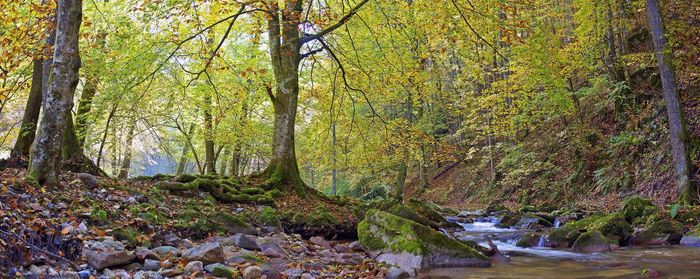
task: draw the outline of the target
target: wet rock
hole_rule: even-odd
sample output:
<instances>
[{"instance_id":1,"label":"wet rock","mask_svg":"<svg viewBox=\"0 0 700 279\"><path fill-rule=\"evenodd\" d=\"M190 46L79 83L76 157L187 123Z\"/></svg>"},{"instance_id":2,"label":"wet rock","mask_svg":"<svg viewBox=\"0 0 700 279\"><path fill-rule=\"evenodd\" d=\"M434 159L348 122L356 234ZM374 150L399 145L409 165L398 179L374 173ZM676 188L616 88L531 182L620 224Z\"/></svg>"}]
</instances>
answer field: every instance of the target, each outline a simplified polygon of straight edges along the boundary
<instances>
[{"instance_id":1,"label":"wet rock","mask_svg":"<svg viewBox=\"0 0 700 279\"><path fill-rule=\"evenodd\" d=\"M199 274L204 270L204 266L202 262L200 261L191 261L185 266L184 270L184 274L189 275Z\"/></svg>"},{"instance_id":2,"label":"wet rock","mask_svg":"<svg viewBox=\"0 0 700 279\"><path fill-rule=\"evenodd\" d=\"M160 262L159 260L145 259L144 261L143 268L144 270L149 271L156 271L160 269Z\"/></svg>"},{"instance_id":3,"label":"wet rock","mask_svg":"<svg viewBox=\"0 0 700 279\"><path fill-rule=\"evenodd\" d=\"M623 203L622 213L624 217L628 222L632 222L636 219L641 217L646 216L652 211L655 206L651 201L637 196L636 196L625 199Z\"/></svg>"},{"instance_id":4,"label":"wet rock","mask_svg":"<svg viewBox=\"0 0 700 279\"><path fill-rule=\"evenodd\" d=\"M245 268L243 272L243 279L251 279L260 278L262 275L262 270L260 267L256 266L250 266L246 268Z\"/></svg>"},{"instance_id":5,"label":"wet rock","mask_svg":"<svg viewBox=\"0 0 700 279\"><path fill-rule=\"evenodd\" d=\"M233 268L220 263L213 263L215 264L210 264L205 266L204 269L209 273L215 276L225 278L238 278L239 274L237 270Z\"/></svg>"},{"instance_id":6,"label":"wet rock","mask_svg":"<svg viewBox=\"0 0 700 279\"><path fill-rule=\"evenodd\" d=\"M536 247L540 241L541 236L534 234L530 234L524 236L516 242L516 246L519 247L526 247L524 248L531 247Z\"/></svg>"},{"instance_id":7,"label":"wet rock","mask_svg":"<svg viewBox=\"0 0 700 279\"><path fill-rule=\"evenodd\" d=\"M80 181L86 186L91 189L94 189L99 187L100 183L98 179L93 175L86 173L78 173L77 176Z\"/></svg>"},{"instance_id":8,"label":"wet rock","mask_svg":"<svg viewBox=\"0 0 700 279\"><path fill-rule=\"evenodd\" d=\"M391 267L387 272L384 277L386 279L401 279L410 278L410 274L406 271L402 269L400 269L396 267Z\"/></svg>"},{"instance_id":9,"label":"wet rock","mask_svg":"<svg viewBox=\"0 0 700 279\"><path fill-rule=\"evenodd\" d=\"M405 269L420 269L438 267L486 267L491 265L488 258L482 254L483 247L473 247L464 242L450 238L431 228L386 212L371 210L366 213L365 218L358 226L358 233L360 244L374 253L379 254L376 259L391 264L397 265Z\"/></svg>"},{"instance_id":10,"label":"wet rock","mask_svg":"<svg viewBox=\"0 0 700 279\"><path fill-rule=\"evenodd\" d=\"M582 233L573 244L572 249L574 251L586 253L605 252L611 251L611 244L615 244L615 241L605 237L600 231L594 230L593 231Z\"/></svg>"},{"instance_id":11,"label":"wet rock","mask_svg":"<svg viewBox=\"0 0 700 279\"><path fill-rule=\"evenodd\" d=\"M103 240L105 241L89 243L83 250L83 254L87 260L89 265L96 270L101 270L108 267L123 265L130 263L136 259L136 256L133 252L127 251L122 243L111 240Z\"/></svg>"},{"instance_id":12,"label":"wet rock","mask_svg":"<svg viewBox=\"0 0 700 279\"><path fill-rule=\"evenodd\" d=\"M82 279L86 279L90 277L91 275L91 271L89 270L82 270L78 272L79 277Z\"/></svg>"},{"instance_id":13,"label":"wet rock","mask_svg":"<svg viewBox=\"0 0 700 279\"><path fill-rule=\"evenodd\" d=\"M151 271L139 271L134 274L133 279L161 279L164 277L158 273L159 272Z\"/></svg>"},{"instance_id":14,"label":"wet rock","mask_svg":"<svg viewBox=\"0 0 700 279\"><path fill-rule=\"evenodd\" d=\"M315 278L312 274L308 273L303 273L300 277L300 279L313 279Z\"/></svg>"},{"instance_id":15,"label":"wet rock","mask_svg":"<svg viewBox=\"0 0 700 279\"><path fill-rule=\"evenodd\" d=\"M330 242L329 242L326 240L321 236L313 236L315 237L311 237L309 241L314 244L322 247L327 249L331 248Z\"/></svg>"},{"instance_id":16,"label":"wet rock","mask_svg":"<svg viewBox=\"0 0 700 279\"><path fill-rule=\"evenodd\" d=\"M225 246L228 245L234 245L240 248L241 248L254 251L260 251L261 249L259 245L254 240L247 236L241 233L238 233L222 241L221 244Z\"/></svg>"},{"instance_id":17,"label":"wet rock","mask_svg":"<svg viewBox=\"0 0 700 279\"><path fill-rule=\"evenodd\" d=\"M223 262L225 259L224 255L223 250L219 243L213 242L215 243L208 243L197 246L188 250L183 254L183 258L184 258L190 261L200 261L204 263L210 263Z\"/></svg>"}]
</instances>

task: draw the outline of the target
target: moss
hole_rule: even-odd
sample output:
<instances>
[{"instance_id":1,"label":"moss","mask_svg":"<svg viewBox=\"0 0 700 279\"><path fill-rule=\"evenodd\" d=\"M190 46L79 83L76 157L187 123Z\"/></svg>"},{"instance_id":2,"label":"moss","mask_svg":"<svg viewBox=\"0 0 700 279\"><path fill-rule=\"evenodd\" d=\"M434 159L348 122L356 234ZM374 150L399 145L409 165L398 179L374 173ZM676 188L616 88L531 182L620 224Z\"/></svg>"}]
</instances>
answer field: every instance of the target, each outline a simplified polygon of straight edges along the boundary
<instances>
[{"instance_id":1,"label":"moss","mask_svg":"<svg viewBox=\"0 0 700 279\"><path fill-rule=\"evenodd\" d=\"M253 230L252 226L239 216L226 213L222 213L214 215L212 222L213 221L220 225L218 229L226 231L243 229L246 230Z\"/></svg>"},{"instance_id":2,"label":"moss","mask_svg":"<svg viewBox=\"0 0 700 279\"><path fill-rule=\"evenodd\" d=\"M108 218L108 213L104 210L98 207L96 207L91 211L90 218L91 220L100 223L105 222Z\"/></svg>"},{"instance_id":3,"label":"moss","mask_svg":"<svg viewBox=\"0 0 700 279\"><path fill-rule=\"evenodd\" d=\"M308 216L308 220L310 224L318 226L324 226L335 225L341 223L330 213L332 212L325 207L326 206L320 205L312 212L311 216Z\"/></svg>"},{"instance_id":4,"label":"moss","mask_svg":"<svg viewBox=\"0 0 700 279\"><path fill-rule=\"evenodd\" d=\"M438 229L440 227L439 224L427 218L422 215L417 213L413 208L401 204L397 204L386 210L386 211L397 216L414 221L423 225Z\"/></svg>"},{"instance_id":5,"label":"moss","mask_svg":"<svg viewBox=\"0 0 700 279\"><path fill-rule=\"evenodd\" d=\"M253 195L258 195L265 194L265 192L262 188L256 187L249 187L247 188L242 188L240 191L240 193L244 194Z\"/></svg>"},{"instance_id":6,"label":"moss","mask_svg":"<svg viewBox=\"0 0 700 279\"><path fill-rule=\"evenodd\" d=\"M269 191L268 190L267 194L274 199L281 197L285 194L284 193L278 189L273 189Z\"/></svg>"},{"instance_id":7,"label":"moss","mask_svg":"<svg viewBox=\"0 0 700 279\"><path fill-rule=\"evenodd\" d=\"M449 222L445 219L435 207L438 205L431 205L427 202L411 199L405 204L415 210L419 214L437 224L441 227L459 227L459 225Z\"/></svg>"},{"instance_id":8,"label":"moss","mask_svg":"<svg viewBox=\"0 0 700 279\"><path fill-rule=\"evenodd\" d=\"M197 177L193 175L189 174L183 174L176 176L174 179L174 181L184 183L188 183L194 181Z\"/></svg>"},{"instance_id":9,"label":"moss","mask_svg":"<svg viewBox=\"0 0 700 279\"><path fill-rule=\"evenodd\" d=\"M636 218L646 216L644 213L648 211L647 207L655 207L655 205L650 201L642 198L638 196L634 196L626 199L623 203L623 207L622 212L626 220L632 223Z\"/></svg>"},{"instance_id":10,"label":"moss","mask_svg":"<svg viewBox=\"0 0 700 279\"><path fill-rule=\"evenodd\" d=\"M121 227L113 230L112 233L116 239L126 241L129 245L133 246L137 246L150 247L152 243L148 239L143 237L144 233L140 232L139 230L129 227Z\"/></svg>"},{"instance_id":11,"label":"moss","mask_svg":"<svg viewBox=\"0 0 700 279\"><path fill-rule=\"evenodd\" d=\"M35 188L39 188L41 186L36 176L30 174L25 177L25 183Z\"/></svg>"},{"instance_id":12,"label":"moss","mask_svg":"<svg viewBox=\"0 0 700 279\"><path fill-rule=\"evenodd\" d=\"M149 204L136 204L132 205L128 208L131 213L148 222L149 224L154 225L160 224L166 219L161 216L157 209L153 206Z\"/></svg>"},{"instance_id":13,"label":"moss","mask_svg":"<svg viewBox=\"0 0 700 279\"><path fill-rule=\"evenodd\" d=\"M630 225L626 220L624 215L619 212L615 212L617 213L612 213L600 218L591 224L587 228L590 230L597 230L601 232L606 237L617 241L620 243L629 237L633 231Z\"/></svg>"},{"instance_id":14,"label":"moss","mask_svg":"<svg viewBox=\"0 0 700 279\"><path fill-rule=\"evenodd\" d=\"M162 181L157 183L154 185L160 189L171 191L186 191L193 190L197 188L196 185L192 184L187 184L179 182L172 182Z\"/></svg>"},{"instance_id":15,"label":"moss","mask_svg":"<svg viewBox=\"0 0 700 279\"><path fill-rule=\"evenodd\" d=\"M378 251L404 252L419 255L428 255L431 253L443 253L450 256L474 258L484 260L488 260L485 256L467 244L450 238L439 232L428 227L407 219L385 212L373 209L368 211L364 219L358 226L358 234L360 243L369 250Z\"/></svg>"},{"instance_id":16,"label":"moss","mask_svg":"<svg viewBox=\"0 0 700 279\"><path fill-rule=\"evenodd\" d=\"M269 226L280 226L281 224L280 220L279 215L275 209L269 206L263 206L261 211L260 212L257 216L256 220L260 225Z\"/></svg>"},{"instance_id":17,"label":"moss","mask_svg":"<svg viewBox=\"0 0 700 279\"><path fill-rule=\"evenodd\" d=\"M568 247L572 246L576 239L592 224L599 220L603 215L598 214L594 214L583 219L577 221L573 221L568 223L563 226L552 231L548 236L549 241L556 243L560 247Z\"/></svg>"},{"instance_id":18,"label":"moss","mask_svg":"<svg viewBox=\"0 0 700 279\"><path fill-rule=\"evenodd\" d=\"M247 262L260 265L266 263L266 261L255 255L251 253L250 254L246 253L247 254L244 254L240 257L243 259Z\"/></svg>"},{"instance_id":19,"label":"moss","mask_svg":"<svg viewBox=\"0 0 700 279\"><path fill-rule=\"evenodd\" d=\"M485 208L487 214L492 213L503 211L508 211L508 210L504 205L498 204L491 204L489 205L488 205L486 209Z\"/></svg>"},{"instance_id":20,"label":"moss","mask_svg":"<svg viewBox=\"0 0 700 279\"><path fill-rule=\"evenodd\" d=\"M157 174L152 177L152 180L162 181L163 180L169 180L173 178L173 176L172 175L164 174Z\"/></svg>"},{"instance_id":21,"label":"moss","mask_svg":"<svg viewBox=\"0 0 700 279\"><path fill-rule=\"evenodd\" d=\"M517 241L516 244L517 247L531 247L535 246L539 243L540 237L539 235L531 234L524 236Z\"/></svg>"},{"instance_id":22,"label":"moss","mask_svg":"<svg viewBox=\"0 0 700 279\"><path fill-rule=\"evenodd\" d=\"M234 268L217 266L212 269L212 275L223 278L231 278L229 279L236 278L240 278L240 276L237 270L233 269Z\"/></svg>"},{"instance_id":23,"label":"moss","mask_svg":"<svg viewBox=\"0 0 700 279\"><path fill-rule=\"evenodd\" d=\"M616 240L608 238L604 234L597 230L592 230L587 232L582 233L576 240L573 245L573 250L585 250L586 247L601 245L607 245L609 250L609 244L617 244Z\"/></svg>"}]
</instances>

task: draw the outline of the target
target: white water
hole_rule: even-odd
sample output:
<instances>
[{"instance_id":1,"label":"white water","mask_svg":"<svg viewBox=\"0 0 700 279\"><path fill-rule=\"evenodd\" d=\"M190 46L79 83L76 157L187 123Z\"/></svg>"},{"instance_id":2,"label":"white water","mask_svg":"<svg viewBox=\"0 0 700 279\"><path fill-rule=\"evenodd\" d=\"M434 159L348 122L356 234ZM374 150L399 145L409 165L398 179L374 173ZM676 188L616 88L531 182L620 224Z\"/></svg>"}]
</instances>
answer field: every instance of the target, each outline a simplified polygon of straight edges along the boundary
<instances>
[{"instance_id":1,"label":"white water","mask_svg":"<svg viewBox=\"0 0 700 279\"><path fill-rule=\"evenodd\" d=\"M487 233L491 232L493 233L504 232L514 232L518 229L505 228L501 228L494 226L498 223L490 222L476 222L472 223L457 223L462 226L466 232L481 233Z\"/></svg>"}]
</instances>

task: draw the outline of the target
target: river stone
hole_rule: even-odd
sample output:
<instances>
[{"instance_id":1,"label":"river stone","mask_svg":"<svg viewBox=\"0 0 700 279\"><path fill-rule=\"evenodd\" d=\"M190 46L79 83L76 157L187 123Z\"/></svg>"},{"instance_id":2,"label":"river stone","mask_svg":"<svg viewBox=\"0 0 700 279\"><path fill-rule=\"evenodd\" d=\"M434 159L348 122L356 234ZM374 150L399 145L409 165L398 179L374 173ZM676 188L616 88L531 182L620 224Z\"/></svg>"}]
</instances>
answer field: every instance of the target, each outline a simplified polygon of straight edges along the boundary
<instances>
[{"instance_id":1,"label":"river stone","mask_svg":"<svg viewBox=\"0 0 700 279\"><path fill-rule=\"evenodd\" d=\"M89 188L92 189L98 188L100 183L98 179L93 175L88 173L78 173L77 176L80 181Z\"/></svg>"},{"instance_id":2,"label":"river stone","mask_svg":"<svg viewBox=\"0 0 700 279\"><path fill-rule=\"evenodd\" d=\"M171 246L160 246L149 250L153 253L157 255L162 258L170 254L175 255L179 254L178 253L178 248Z\"/></svg>"},{"instance_id":3,"label":"river stone","mask_svg":"<svg viewBox=\"0 0 700 279\"><path fill-rule=\"evenodd\" d=\"M310 242L314 244L322 247L327 249L331 248L331 244L321 236L315 236L310 238Z\"/></svg>"},{"instance_id":4,"label":"river stone","mask_svg":"<svg viewBox=\"0 0 700 279\"><path fill-rule=\"evenodd\" d=\"M452 239L433 229L410 220L385 212L373 209L367 212L364 219L358 226L358 235L360 244L372 252L379 255L377 260L397 265L403 269L421 269L445 267L490 267L490 260L479 251L465 243Z\"/></svg>"},{"instance_id":5,"label":"river stone","mask_svg":"<svg viewBox=\"0 0 700 279\"><path fill-rule=\"evenodd\" d=\"M191 261L186 265L184 269L184 273L187 275L192 275L201 273L204 269L203 263L200 261Z\"/></svg>"},{"instance_id":6,"label":"river stone","mask_svg":"<svg viewBox=\"0 0 700 279\"><path fill-rule=\"evenodd\" d=\"M699 247L700 247L700 236L697 232L691 231L690 233L682 237L681 241L680 239L680 244L684 246Z\"/></svg>"},{"instance_id":7,"label":"river stone","mask_svg":"<svg viewBox=\"0 0 700 279\"><path fill-rule=\"evenodd\" d=\"M400 269L396 267L391 267L387 272L384 277L384 279L401 279L410 278L410 274L406 271L402 269Z\"/></svg>"},{"instance_id":8,"label":"river stone","mask_svg":"<svg viewBox=\"0 0 700 279\"><path fill-rule=\"evenodd\" d=\"M214 242L212 243L208 243L197 246L186 251L183 255L184 258L190 261L200 261L204 263L210 263L223 262L225 259L224 255L223 250L219 243Z\"/></svg>"},{"instance_id":9,"label":"river stone","mask_svg":"<svg viewBox=\"0 0 700 279\"><path fill-rule=\"evenodd\" d=\"M243 279L253 279L260 278L262 275L262 270L260 267L256 266L250 266L246 268L245 268L243 272Z\"/></svg>"},{"instance_id":10,"label":"river stone","mask_svg":"<svg viewBox=\"0 0 700 279\"><path fill-rule=\"evenodd\" d=\"M605 237L600 231L595 230L587 232L581 234L574 243L572 247L573 251L586 253L605 252L611 251L611 245L615 241Z\"/></svg>"},{"instance_id":11,"label":"river stone","mask_svg":"<svg viewBox=\"0 0 700 279\"><path fill-rule=\"evenodd\" d=\"M144 261L143 268L144 270L149 271L156 271L160 269L160 262L159 260L145 259Z\"/></svg>"},{"instance_id":12,"label":"river stone","mask_svg":"<svg viewBox=\"0 0 700 279\"><path fill-rule=\"evenodd\" d=\"M240 248L246 249L248 250L259 251L261 250L260 246L252 239L249 237L241 233L237 233L237 234L225 239L220 243L225 246L232 245L234 245Z\"/></svg>"},{"instance_id":13,"label":"river stone","mask_svg":"<svg viewBox=\"0 0 700 279\"><path fill-rule=\"evenodd\" d=\"M211 274L218 277L227 278L237 278L239 277L238 272L237 270L233 268L220 263L213 263L215 264L210 264L205 266L204 269Z\"/></svg>"},{"instance_id":14,"label":"river stone","mask_svg":"<svg viewBox=\"0 0 700 279\"><path fill-rule=\"evenodd\" d=\"M162 279L163 277L158 272L152 271L138 271L133 275L133 279Z\"/></svg>"},{"instance_id":15,"label":"river stone","mask_svg":"<svg viewBox=\"0 0 700 279\"><path fill-rule=\"evenodd\" d=\"M101 242L94 242L90 244L83 250L83 254L87 260L89 265L96 270L101 270L105 268L122 265L130 263L136 259L136 255L132 252L126 251L122 243L111 240L105 240Z\"/></svg>"}]
</instances>

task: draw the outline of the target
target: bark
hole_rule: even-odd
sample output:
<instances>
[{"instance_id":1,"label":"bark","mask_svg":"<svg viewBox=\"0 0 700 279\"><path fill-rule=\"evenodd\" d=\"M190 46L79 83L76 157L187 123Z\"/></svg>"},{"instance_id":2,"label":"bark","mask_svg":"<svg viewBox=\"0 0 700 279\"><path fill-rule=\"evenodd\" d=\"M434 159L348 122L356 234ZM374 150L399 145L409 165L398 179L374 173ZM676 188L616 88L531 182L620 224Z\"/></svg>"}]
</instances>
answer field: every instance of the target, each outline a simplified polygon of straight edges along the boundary
<instances>
[{"instance_id":1,"label":"bark","mask_svg":"<svg viewBox=\"0 0 700 279\"><path fill-rule=\"evenodd\" d=\"M402 201L405 185L405 181L407 176L409 156L410 151L408 147L403 147L403 160L400 162L396 180L395 191L394 195L397 200ZM410 91L407 92L406 102L405 106L406 106L404 117L408 123L412 123L413 119L412 95Z\"/></svg>"},{"instance_id":2,"label":"bark","mask_svg":"<svg viewBox=\"0 0 700 279\"><path fill-rule=\"evenodd\" d=\"M293 190L302 195L306 190L306 186L300 176L295 153L294 131L299 89L299 79L298 66L301 59L300 48L299 26L302 8L302 1L298 0L285 1L284 10L280 10L275 2L270 4L270 16L268 20L269 49L270 53L275 82L274 95L269 94L274 106L273 153L273 158L264 173L270 177L269 183L285 191Z\"/></svg>"},{"instance_id":3,"label":"bark","mask_svg":"<svg viewBox=\"0 0 700 279\"><path fill-rule=\"evenodd\" d=\"M678 189L679 200L684 203L689 204L697 203L698 198L696 188L691 182L690 177L688 150L688 140L683 112L680 102L676 86L675 76L671 67L672 59L670 51L667 46L659 4L657 0L646 0L648 17L650 24L653 42L657 63L661 78L664 98L666 105L670 135L670 142L672 153L675 176Z\"/></svg>"},{"instance_id":4,"label":"bark","mask_svg":"<svg viewBox=\"0 0 700 279\"><path fill-rule=\"evenodd\" d=\"M78 71L80 67L79 45L79 31L82 18L82 0L63 0L58 2L57 14L56 42L52 69L48 84L47 94L43 96L43 111L41 117L41 124L38 129L38 134L35 139L31 153L29 176L34 178L38 183L50 186L57 186L59 182L58 175L61 143L66 127L70 111L73 105L73 97L78 81Z\"/></svg>"},{"instance_id":5,"label":"bark","mask_svg":"<svg viewBox=\"0 0 700 279\"><path fill-rule=\"evenodd\" d=\"M86 80L84 89L81 95L76 116L76 122L75 127L78 143L82 148L85 144L87 129L87 118L92 106L92 100L96 94L97 90L97 79L93 77L88 77Z\"/></svg>"},{"instance_id":6,"label":"bark","mask_svg":"<svg viewBox=\"0 0 700 279\"><path fill-rule=\"evenodd\" d=\"M187 158L187 154L189 153L190 149L190 142L189 135L191 135L194 131L194 127L195 127L192 123L189 128L188 138L187 139L184 145L182 154L178 163L178 166L176 171L176 175L179 175L184 173L187 165L189 161Z\"/></svg>"},{"instance_id":7,"label":"bark","mask_svg":"<svg viewBox=\"0 0 700 279\"><path fill-rule=\"evenodd\" d=\"M336 145L337 141L336 136L336 125L334 122L331 127L332 133L332 180L331 195L336 195L337 187L337 161L336 154L337 156Z\"/></svg>"},{"instance_id":8,"label":"bark","mask_svg":"<svg viewBox=\"0 0 700 279\"><path fill-rule=\"evenodd\" d=\"M27 157L29 154L31 146L35 138L37 124L41 108L42 96L42 84L43 60L33 60L33 66L32 83L28 99L26 104L24 113L19 134L11 153L11 157Z\"/></svg>"},{"instance_id":9,"label":"bark","mask_svg":"<svg viewBox=\"0 0 700 279\"><path fill-rule=\"evenodd\" d=\"M215 163L215 155L213 135L213 130L211 110L211 99L208 95L205 99L204 122L204 126L205 130L204 132L205 140L205 173L210 174L216 174Z\"/></svg>"},{"instance_id":10,"label":"bark","mask_svg":"<svg viewBox=\"0 0 700 279\"><path fill-rule=\"evenodd\" d=\"M129 126L126 141L124 147L125 147L125 151L119 173L117 177L120 179L127 179L130 169L131 162L132 156L132 148L134 133L136 126L136 121L133 121Z\"/></svg>"},{"instance_id":11,"label":"bark","mask_svg":"<svg viewBox=\"0 0 700 279\"><path fill-rule=\"evenodd\" d=\"M230 176L239 176L239 173L241 161L241 154L240 156L241 151L240 144L236 144L236 145L233 150L232 154L231 163L229 167L229 172Z\"/></svg>"}]
</instances>

